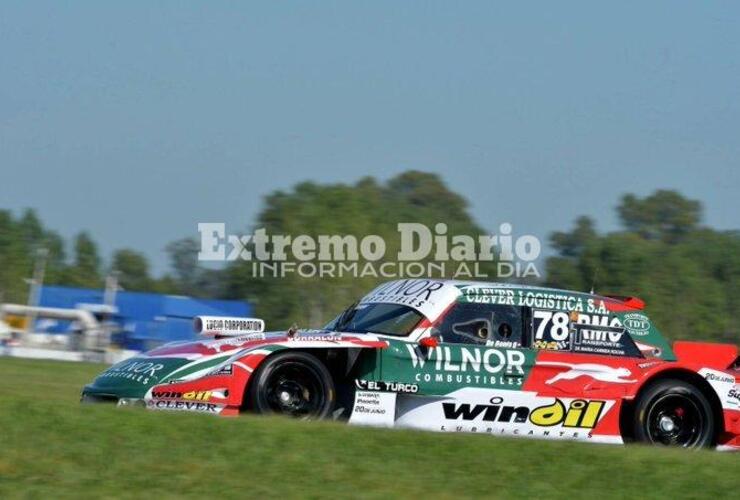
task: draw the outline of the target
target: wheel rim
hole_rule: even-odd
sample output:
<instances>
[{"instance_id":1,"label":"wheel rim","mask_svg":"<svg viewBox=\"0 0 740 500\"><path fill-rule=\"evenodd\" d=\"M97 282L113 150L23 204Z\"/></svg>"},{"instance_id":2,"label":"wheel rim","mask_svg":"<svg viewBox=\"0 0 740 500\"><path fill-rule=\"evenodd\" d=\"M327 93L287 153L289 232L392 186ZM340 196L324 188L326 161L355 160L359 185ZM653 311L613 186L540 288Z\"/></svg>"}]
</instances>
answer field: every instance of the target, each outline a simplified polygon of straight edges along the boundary
<instances>
[{"instance_id":1,"label":"wheel rim","mask_svg":"<svg viewBox=\"0 0 740 500\"><path fill-rule=\"evenodd\" d=\"M652 443L668 446L692 447L698 444L703 434L706 424L704 414L697 402L687 396L679 394L666 394L659 397L651 406L646 419L647 435Z\"/></svg>"},{"instance_id":2,"label":"wheel rim","mask_svg":"<svg viewBox=\"0 0 740 500\"><path fill-rule=\"evenodd\" d=\"M265 399L271 412L299 418L308 418L319 414L325 403L326 397L320 374L310 366L297 362L285 362L275 367L268 377L264 386Z\"/></svg>"}]
</instances>

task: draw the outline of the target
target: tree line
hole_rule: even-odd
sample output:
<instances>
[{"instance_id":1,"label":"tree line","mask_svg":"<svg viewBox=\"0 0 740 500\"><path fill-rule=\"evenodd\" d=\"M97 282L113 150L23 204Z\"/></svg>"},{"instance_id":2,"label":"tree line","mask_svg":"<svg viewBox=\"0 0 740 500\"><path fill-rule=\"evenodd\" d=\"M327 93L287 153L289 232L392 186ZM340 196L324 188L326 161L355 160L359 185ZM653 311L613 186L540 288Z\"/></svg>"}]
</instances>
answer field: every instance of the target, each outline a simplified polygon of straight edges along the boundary
<instances>
[{"instance_id":1,"label":"tree line","mask_svg":"<svg viewBox=\"0 0 740 500\"><path fill-rule=\"evenodd\" d=\"M208 296L212 291L210 284L217 281L197 265L198 241L187 238L170 243L166 248L170 261L170 271L162 277L152 277L149 262L143 253L129 248L117 249L112 255L109 264L105 263L95 242L88 232L81 232L72 239L70 254L62 237L57 233L44 227L34 209L26 209L16 218L10 210L0 210L0 302L25 303L29 292L29 281L38 262L43 261L45 270L44 284L91 288L103 288L107 276L114 273L122 290L191 295L201 297Z\"/></svg>"},{"instance_id":2,"label":"tree line","mask_svg":"<svg viewBox=\"0 0 740 500\"><path fill-rule=\"evenodd\" d=\"M641 198L630 193L622 197L616 209L622 227L615 231L600 234L593 219L585 215L576 219L571 229L550 234L552 255L546 260L541 284L560 288L639 296L647 302L649 314L668 337L738 341L738 328L735 319L740 311L740 231L718 231L702 224L702 204L673 191L660 190ZM305 327L318 327L386 277L340 277L306 278L293 274L280 279L253 276L250 262L237 260L220 269L204 268L198 260L199 239L185 238L166 245L170 268L164 276L153 277L146 256L133 248L118 249L106 263L91 236L83 231L72 240L70 254L64 241L57 233L44 227L35 211L29 209L16 216L10 210L0 210L0 302L26 302L28 283L41 248L46 250L46 284L101 288L108 274L115 272L122 289L250 301L271 328L280 329L295 323ZM286 191L276 191L267 196L252 228L265 228L268 234L345 235L380 235L389 244L387 256L396 254L397 222L418 222L432 228L437 222L446 222L450 234L488 234L471 217L466 199L448 188L438 175L410 170L382 183L368 176L352 185L303 182ZM481 263L483 271L495 276L495 262Z\"/></svg>"}]
</instances>

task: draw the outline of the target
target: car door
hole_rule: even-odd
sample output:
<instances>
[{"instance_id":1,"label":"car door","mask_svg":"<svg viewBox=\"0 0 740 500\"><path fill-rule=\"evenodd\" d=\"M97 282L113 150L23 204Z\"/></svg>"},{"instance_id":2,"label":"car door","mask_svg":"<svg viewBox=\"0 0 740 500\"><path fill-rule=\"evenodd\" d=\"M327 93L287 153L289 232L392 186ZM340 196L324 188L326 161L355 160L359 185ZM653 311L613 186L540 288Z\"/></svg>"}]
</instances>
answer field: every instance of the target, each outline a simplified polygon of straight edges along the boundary
<instances>
[{"instance_id":1,"label":"car door","mask_svg":"<svg viewBox=\"0 0 740 500\"><path fill-rule=\"evenodd\" d=\"M534 362L534 352L523 347L527 342L530 322L527 309L514 306L480 303L457 302L446 315L432 326L432 335L437 345L426 345L405 341L395 341L383 352L380 367L381 376L384 380L413 385L413 392L400 395L397 399L396 425L439 430L452 415L462 410L465 415L478 417L485 409L477 405L488 404L494 399L520 390Z\"/></svg>"}]
</instances>

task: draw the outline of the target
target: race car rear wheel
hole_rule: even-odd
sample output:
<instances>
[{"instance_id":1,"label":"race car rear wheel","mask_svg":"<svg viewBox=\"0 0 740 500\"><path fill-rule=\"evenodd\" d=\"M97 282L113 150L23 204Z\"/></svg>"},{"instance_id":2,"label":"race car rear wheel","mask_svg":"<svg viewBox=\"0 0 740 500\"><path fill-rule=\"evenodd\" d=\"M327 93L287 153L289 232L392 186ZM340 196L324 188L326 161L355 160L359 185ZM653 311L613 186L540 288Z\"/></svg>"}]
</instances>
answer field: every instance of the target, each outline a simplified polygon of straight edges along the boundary
<instances>
[{"instance_id":1,"label":"race car rear wheel","mask_svg":"<svg viewBox=\"0 0 740 500\"><path fill-rule=\"evenodd\" d=\"M650 444L694 448L710 446L714 439L715 428L711 405L701 391L691 384L680 380L668 379L658 382L647 388L637 402L635 417L635 439Z\"/></svg>"},{"instance_id":2,"label":"race car rear wheel","mask_svg":"<svg viewBox=\"0 0 740 500\"><path fill-rule=\"evenodd\" d=\"M313 355L300 352L285 352L268 358L256 372L249 388L248 399L248 407L257 413L268 414L279 414L304 419L314 419L323 418L329 415L334 405L335 393L333 380L327 368Z\"/></svg>"}]
</instances>

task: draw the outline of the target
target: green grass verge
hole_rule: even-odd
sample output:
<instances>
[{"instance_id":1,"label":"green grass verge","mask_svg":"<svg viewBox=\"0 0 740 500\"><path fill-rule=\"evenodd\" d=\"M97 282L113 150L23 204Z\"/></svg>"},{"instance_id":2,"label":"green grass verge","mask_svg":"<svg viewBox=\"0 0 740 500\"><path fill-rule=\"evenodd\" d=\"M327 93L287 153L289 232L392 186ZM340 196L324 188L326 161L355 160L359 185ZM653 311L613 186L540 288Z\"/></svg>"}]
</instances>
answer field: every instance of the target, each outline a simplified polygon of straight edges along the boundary
<instances>
[{"instance_id":1,"label":"green grass verge","mask_svg":"<svg viewBox=\"0 0 740 500\"><path fill-rule=\"evenodd\" d=\"M21 497L123 497L146 498L183 496L212 497L449 498L472 497L523 498L590 498L699 497L730 498L740 493L740 456L733 454L570 443L350 427L344 424L329 422L305 423L276 418L227 418L78 404L79 388L103 368L99 365L0 358L0 498Z\"/></svg>"}]
</instances>

